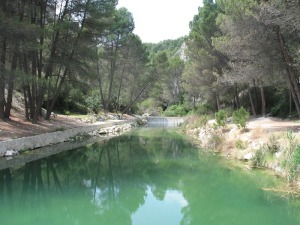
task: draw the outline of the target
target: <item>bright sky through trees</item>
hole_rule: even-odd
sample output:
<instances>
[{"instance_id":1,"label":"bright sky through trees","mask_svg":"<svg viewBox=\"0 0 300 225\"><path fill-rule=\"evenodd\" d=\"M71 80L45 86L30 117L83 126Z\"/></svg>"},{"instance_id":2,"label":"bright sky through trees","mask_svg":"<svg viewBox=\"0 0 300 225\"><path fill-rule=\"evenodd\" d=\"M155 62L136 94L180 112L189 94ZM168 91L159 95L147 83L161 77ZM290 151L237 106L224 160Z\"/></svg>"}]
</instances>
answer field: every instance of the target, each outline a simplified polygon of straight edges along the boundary
<instances>
[{"instance_id":1,"label":"bright sky through trees","mask_svg":"<svg viewBox=\"0 0 300 225\"><path fill-rule=\"evenodd\" d=\"M149 42L156 43L168 39L175 39L179 37L187 35L189 31L189 23L193 18L194 15L197 14L199 5L202 5L202 0L134 0L119 0L118 8L122 7L126 7L133 15L135 22L135 28L134 33L140 36L143 42Z\"/></svg>"}]
</instances>

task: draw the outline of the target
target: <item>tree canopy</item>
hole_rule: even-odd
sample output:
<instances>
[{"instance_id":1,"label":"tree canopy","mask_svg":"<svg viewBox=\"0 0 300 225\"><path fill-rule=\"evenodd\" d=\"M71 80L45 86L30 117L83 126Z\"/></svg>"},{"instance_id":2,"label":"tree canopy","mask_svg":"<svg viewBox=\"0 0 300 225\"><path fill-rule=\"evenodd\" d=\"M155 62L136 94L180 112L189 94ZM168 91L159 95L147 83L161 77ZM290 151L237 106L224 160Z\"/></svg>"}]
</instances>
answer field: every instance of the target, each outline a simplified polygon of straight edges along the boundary
<instances>
[{"instance_id":1,"label":"tree canopy","mask_svg":"<svg viewBox=\"0 0 300 225\"><path fill-rule=\"evenodd\" d=\"M225 108L236 109L242 106L253 114L287 116L300 115L299 68L300 64L299 37L300 32L299 1L291 0L260 1L256 0L205 0L191 22L188 36L172 40L164 40L157 44L145 43L134 33L134 17L126 8L116 8L117 0L67 0L63 1L43 0L30 1L26 0L5 0L0 2L0 119L10 118L15 93L23 94L25 109L25 118L36 123L43 112L42 107L46 110L45 118L49 119L52 111L88 113L97 113L101 110L128 113L144 113L161 114L169 107L175 105L183 107L185 111L204 108L211 112Z\"/></svg>"}]
</instances>

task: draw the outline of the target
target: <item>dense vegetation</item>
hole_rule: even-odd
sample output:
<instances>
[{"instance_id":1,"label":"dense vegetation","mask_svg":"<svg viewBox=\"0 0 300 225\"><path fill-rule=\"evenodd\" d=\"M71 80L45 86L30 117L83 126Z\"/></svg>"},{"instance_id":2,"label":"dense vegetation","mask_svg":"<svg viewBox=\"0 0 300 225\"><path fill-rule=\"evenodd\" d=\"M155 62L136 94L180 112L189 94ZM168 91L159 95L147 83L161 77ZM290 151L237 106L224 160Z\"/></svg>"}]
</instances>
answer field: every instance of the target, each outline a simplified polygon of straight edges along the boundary
<instances>
[{"instance_id":1,"label":"dense vegetation","mask_svg":"<svg viewBox=\"0 0 300 225\"><path fill-rule=\"evenodd\" d=\"M192 110L201 114L214 112L223 108L238 109L242 106L254 115L271 113L276 116L287 116L300 115L299 65L300 60L299 49L300 22L299 1L291 0L260 1L256 0L205 0L198 13L191 22L189 35L175 40L167 40L157 44L143 43L137 35L133 34L134 22L132 14L125 8L116 9L117 0L67 0L63 1L47 0L2 0L0 6L0 119L9 118L13 104L13 97L17 91L23 94L25 106L25 117L35 123L42 114L42 106L47 112L45 116L49 120L52 111L88 113L97 113L101 110L128 113L143 113L173 115L183 115Z\"/></svg>"},{"instance_id":2,"label":"dense vegetation","mask_svg":"<svg viewBox=\"0 0 300 225\"><path fill-rule=\"evenodd\" d=\"M189 101L200 108L208 104L205 108L216 110L226 107L237 108L243 106L254 115L260 114L264 116L268 113L278 116L300 115L299 106L299 86L298 82L299 72L299 39L300 29L299 10L300 6L299 1L291 0L285 1L277 0L273 1L237 0L220 0L214 1L205 0L203 7L199 8L199 12L190 24L191 31L187 40L189 62L187 63L184 75L184 85Z\"/></svg>"}]
</instances>

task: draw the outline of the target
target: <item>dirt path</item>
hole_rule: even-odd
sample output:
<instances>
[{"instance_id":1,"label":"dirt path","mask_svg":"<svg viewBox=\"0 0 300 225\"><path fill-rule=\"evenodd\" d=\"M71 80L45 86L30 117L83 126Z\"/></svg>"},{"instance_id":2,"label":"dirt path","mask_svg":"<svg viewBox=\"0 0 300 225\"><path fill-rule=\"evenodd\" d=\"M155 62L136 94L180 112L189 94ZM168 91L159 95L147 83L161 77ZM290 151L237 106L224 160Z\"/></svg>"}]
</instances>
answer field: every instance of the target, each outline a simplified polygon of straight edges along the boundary
<instances>
[{"instance_id":1,"label":"dirt path","mask_svg":"<svg viewBox=\"0 0 300 225\"><path fill-rule=\"evenodd\" d=\"M58 115L50 120L40 119L37 124L33 124L29 121L25 120L21 114L14 113L9 120L5 121L0 121L0 141L3 141L17 138L30 136L62 130L82 126L87 124L80 121L80 120L63 115Z\"/></svg>"},{"instance_id":2,"label":"dirt path","mask_svg":"<svg viewBox=\"0 0 300 225\"><path fill-rule=\"evenodd\" d=\"M275 132L288 131L292 130L294 132L299 132L300 130L300 121L298 120L284 120L277 118L269 117L267 118L261 117L259 118L251 119L248 123L247 127L251 129L257 128L261 128L265 131L267 132L270 131Z\"/></svg>"}]
</instances>

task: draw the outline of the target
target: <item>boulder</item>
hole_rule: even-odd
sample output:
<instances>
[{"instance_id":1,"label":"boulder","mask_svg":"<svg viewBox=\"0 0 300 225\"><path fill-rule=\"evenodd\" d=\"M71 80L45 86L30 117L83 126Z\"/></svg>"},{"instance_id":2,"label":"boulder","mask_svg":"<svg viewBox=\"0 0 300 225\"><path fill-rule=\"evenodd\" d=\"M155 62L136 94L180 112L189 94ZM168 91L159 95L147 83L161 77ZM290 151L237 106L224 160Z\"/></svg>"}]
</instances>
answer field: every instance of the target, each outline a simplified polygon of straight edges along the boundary
<instances>
[{"instance_id":1,"label":"boulder","mask_svg":"<svg viewBox=\"0 0 300 225\"><path fill-rule=\"evenodd\" d=\"M7 150L4 155L6 157L10 157L15 155L19 153L18 152L13 150Z\"/></svg>"},{"instance_id":2,"label":"boulder","mask_svg":"<svg viewBox=\"0 0 300 225\"><path fill-rule=\"evenodd\" d=\"M251 160L254 156L255 154L251 152L248 153L243 156L244 161L245 160Z\"/></svg>"}]
</instances>

